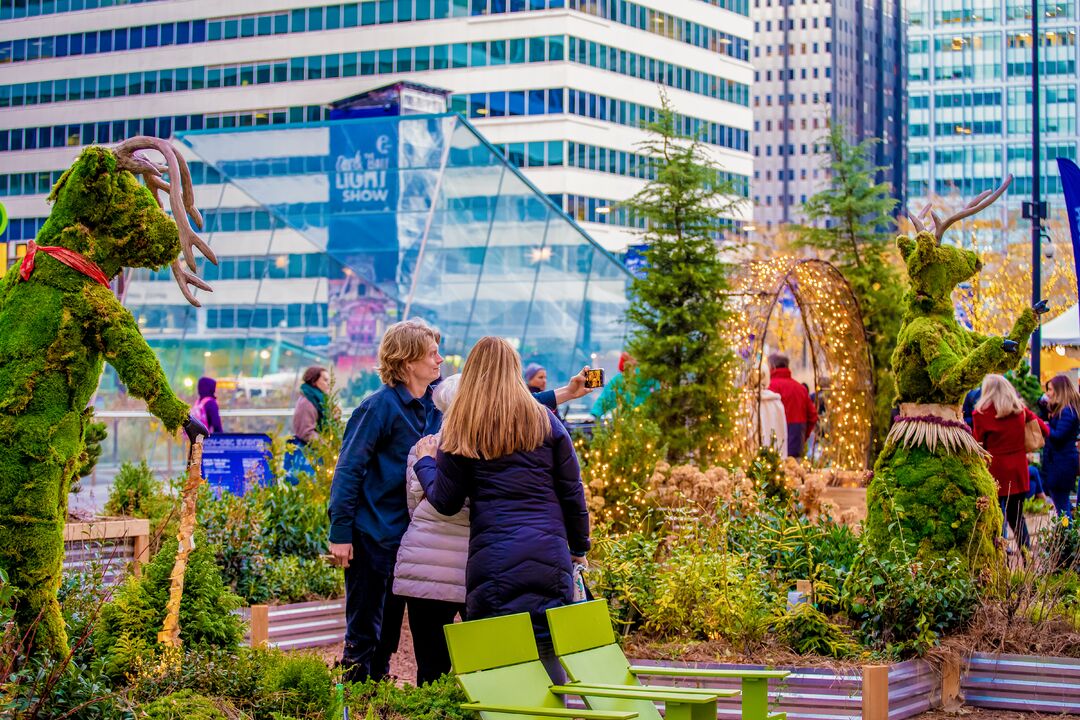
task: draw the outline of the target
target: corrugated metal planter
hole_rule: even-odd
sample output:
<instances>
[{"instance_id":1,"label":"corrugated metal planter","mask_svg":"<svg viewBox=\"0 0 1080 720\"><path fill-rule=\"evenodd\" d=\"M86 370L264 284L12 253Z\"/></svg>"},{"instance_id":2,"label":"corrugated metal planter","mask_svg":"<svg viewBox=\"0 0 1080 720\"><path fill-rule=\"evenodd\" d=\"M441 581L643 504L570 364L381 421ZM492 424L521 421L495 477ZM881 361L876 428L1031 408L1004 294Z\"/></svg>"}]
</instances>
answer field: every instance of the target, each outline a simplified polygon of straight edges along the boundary
<instances>
[{"instance_id":1,"label":"corrugated metal planter","mask_svg":"<svg viewBox=\"0 0 1080 720\"><path fill-rule=\"evenodd\" d=\"M242 613L250 622L248 641L251 646L267 645L285 650L305 649L343 642L345 627L345 599L328 600L278 605L256 605L244 609Z\"/></svg>"},{"instance_id":2,"label":"corrugated metal planter","mask_svg":"<svg viewBox=\"0 0 1080 720\"><path fill-rule=\"evenodd\" d=\"M150 527L148 519L105 517L86 522L70 522L65 524L64 533L65 552L63 566L64 572L84 572L94 569L100 569L107 584L117 584L122 581L129 569L138 575L142 564L148 560Z\"/></svg>"},{"instance_id":3,"label":"corrugated metal planter","mask_svg":"<svg viewBox=\"0 0 1080 720\"><path fill-rule=\"evenodd\" d=\"M788 670L793 673L783 680L769 682L770 709L775 712L786 712L789 720L903 720L941 705L943 675L923 660L909 660L904 662L885 665L850 666L841 668L820 667L774 666L770 668ZM738 690L739 680L723 679L702 681L696 678L663 683L687 686ZM718 717L736 719L740 716L740 699L736 698L721 698L718 704ZM671 666L694 667L717 669L764 669L759 665L717 664L713 663L662 663ZM659 664L654 661L633 661L633 664Z\"/></svg>"},{"instance_id":4,"label":"corrugated metal planter","mask_svg":"<svg viewBox=\"0 0 1080 720\"><path fill-rule=\"evenodd\" d=\"M961 686L965 704L980 707L1055 714L1080 714L1080 660L1072 658L981 653L974 653L966 660Z\"/></svg>"}]
</instances>

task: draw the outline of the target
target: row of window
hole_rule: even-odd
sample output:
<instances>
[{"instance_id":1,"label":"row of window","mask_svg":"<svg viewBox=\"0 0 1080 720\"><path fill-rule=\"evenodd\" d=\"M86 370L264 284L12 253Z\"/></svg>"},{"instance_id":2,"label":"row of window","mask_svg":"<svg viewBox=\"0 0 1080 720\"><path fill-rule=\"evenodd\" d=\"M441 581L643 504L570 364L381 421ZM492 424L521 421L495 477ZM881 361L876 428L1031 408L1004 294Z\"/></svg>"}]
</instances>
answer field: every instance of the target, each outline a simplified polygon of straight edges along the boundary
<instances>
[{"instance_id":1,"label":"row of window","mask_svg":"<svg viewBox=\"0 0 1080 720\"><path fill-rule=\"evenodd\" d=\"M215 88L394 73L532 62L559 61L564 59L564 35L494 41L392 49L303 57L258 63L172 69L20 84L0 87L0 107Z\"/></svg>"},{"instance_id":2,"label":"row of window","mask_svg":"<svg viewBox=\"0 0 1080 720\"><path fill-rule=\"evenodd\" d=\"M749 43L747 39L709 28L669 14L640 6L623 0L568 0L567 7L601 17L642 30L742 60L749 61ZM713 4L743 15L749 15L748 0L725 0Z\"/></svg>"},{"instance_id":3,"label":"row of window","mask_svg":"<svg viewBox=\"0 0 1080 720\"><path fill-rule=\"evenodd\" d=\"M318 31L384 24L567 7L565 0L372 0L364 2L340 4L281 12L212 19L205 19L41 37L0 42L0 63L95 54L243 38ZM627 0L572 0L570 8L605 16L617 22L664 35L744 60L748 59L748 41L664 14L654 12ZM705 0L722 6L727 3L742 4L746 0ZM661 27L664 18L670 18L671 29Z\"/></svg>"},{"instance_id":4,"label":"row of window","mask_svg":"<svg viewBox=\"0 0 1080 720\"><path fill-rule=\"evenodd\" d=\"M1030 50L1032 37L1025 33L1010 33L1005 36L1005 57L1002 53L1002 34L997 32L957 35L937 35L932 40L934 57L931 63L931 38L910 38L908 43L909 59L908 79L917 82L930 81L930 68L933 64L935 80L998 79L1003 76L1003 67L1006 77L1029 77L1031 73ZM1074 30L1050 31L1040 33L1040 47L1046 48L1040 59L1040 75L1073 75L1076 71L1076 34Z\"/></svg>"},{"instance_id":5,"label":"row of window","mask_svg":"<svg viewBox=\"0 0 1080 720\"><path fill-rule=\"evenodd\" d=\"M328 308L327 303L293 303L285 305L265 305L207 306L206 311L206 327L211 330L218 329L277 328L323 328L327 326ZM160 327L160 325L151 325L148 317L146 325ZM184 312L188 309L181 307Z\"/></svg>"},{"instance_id":6,"label":"row of window","mask_svg":"<svg viewBox=\"0 0 1080 720\"><path fill-rule=\"evenodd\" d=\"M12 19L17 19L77 11L105 8L121 5L137 4L161 1L159 0L0 0L0 21Z\"/></svg>"},{"instance_id":7,"label":"row of window","mask_svg":"<svg viewBox=\"0 0 1080 720\"><path fill-rule=\"evenodd\" d=\"M450 96L450 106L452 110L474 118L568 113L633 127L639 127L656 121L658 112L656 108L573 89L558 88L543 90L501 91ZM748 151L749 131L683 115L676 115L676 128L681 134L699 138L704 142L744 152Z\"/></svg>"},{"instance_id":8,"label":"row of window","mask_svg":"<svg viewBox=\"0 0 1080 720\"><path fill-rule=\"evenodd\" d=\"M510 143L493 146L512 164L520 168L559 166L563 165L623 176L649 180L656 179L656 162L646 155L579 143L558 141L546 142ZM730 182L734 184L737 194L747 198L749 182L748 176L722 171L717 174L717 182Z\"/></svg>"},{"instance_id":9,"label":"row of window","mask_svg":"<svg viewBox=\"0 0 1080 720\"><path fill-rule=\"evenodd\" d=\"M561 61L566 57L564 46L569 43L571 61L590 65L743 105L749 104L749 86L720 77L576 38L559 35L369 51L303 57L258 63L157 70L82 78L62 79L0 86L0 108L71 101L274 83L458 68Z\"/></svg>"},{"instance_id":10,"label":"row of window","mask_svg":"<svg viewBox=\"0 0 1080 720\"><path fill-rule=\"evenodd\" d=\"M28 128L0 130L0 152L43 148L115 143L137 135L145 135L168 138L175 132L194 130L289 124L305 122L315 122L327 119L329 112L323 105L253 110L230 113L185 115Z\"/></svg>"},{"instance_id":11,"label":"row of window","mask_svg":"<svg viewBox=\"0 0 1080 720\"><path fill-rule=\"evenodd\" d=\"M648 57L618 48L578 38L569 37L569 57L571 61L653 82L745 106L749 105L750 88L746 84Z\"/></svg>"},{"instance_id":12,"label":"row of window","mask_svg":"<svg viewBox=\"0 0 1080 720\"><path fill-rule=\"evenodd\" d=\"M329 270L328 256L323 253L307 253L305 254L285 254L274 256L265 255L220 257L217 265L200 260L199 276L208 281L319 278L327 277ZM147 275L134 278L153 281L172 281L171 271L167 268L156 272L144 271Z\"/></svg>"},{"instance_id":13,"label":"row of window","mask_svg":"<svg viewBox=\"0 0 1080 720\"><path fill-rule=\"evenodd\" d=\"M1031 4L1022 0L1018 2L1006 2L1005 9L1003 14L998 0L936 0L932 13L928 1L911 3L909 14L909 22L913 27L927 26L932 27L971 23L997 23L1004 16L1008 22L1031 21ZM1040 12L1048 19L1069 18L1073 16L1073 3L1051 2L1039 6Z\"/></svg>"}]
</instances>

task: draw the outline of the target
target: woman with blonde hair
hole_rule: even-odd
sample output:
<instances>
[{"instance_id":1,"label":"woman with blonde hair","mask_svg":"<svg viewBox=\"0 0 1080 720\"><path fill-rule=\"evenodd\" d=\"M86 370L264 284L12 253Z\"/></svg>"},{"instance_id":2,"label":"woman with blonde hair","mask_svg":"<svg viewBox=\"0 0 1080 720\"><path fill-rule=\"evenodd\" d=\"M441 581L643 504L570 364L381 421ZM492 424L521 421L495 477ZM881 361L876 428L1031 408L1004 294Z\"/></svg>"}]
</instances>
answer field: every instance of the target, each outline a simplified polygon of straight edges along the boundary
<instances>
[{"instance_id":1,"label":"woman with blonde hair","mask_svg":"<svg viewBox=\"0 0 1080 720\"><path fill-rule=\"evenodd\" d=\"M453 515L469 500L471 514L469 552L466 574L466 617L471 620L522 612L530 612L542 661L556 683L566 678L555 657L544 613L547 609L567 604L573 601L572 564L582 562L590 547L589 522L576 454L571 439L557 417L534 400L524 381L519 355L505 340L495 337L480 338L464 365L457 394L445 418L440 439L424 438L419 445L415 470L429 502L440 514Z\"/></svg>"},{"instance_id":2,"label":"woman with blonde hair","mask_svg":"<svg viewBox=\"0 0 1080 720\"><path fill-rule=\"evenodd\" d=\"M1057 375L1047 382L1045 387L1049 410L1049 433L1043 453L1042 470L1044 489L1049 493L1059 515L1072 516L1071 493L1077 489L1077 476L1080 469L1080 454L1077 450L1077 441L1080 436L1080 394L1074 381L1068 375Z\"/></svg>"},{"instance_id":3,"label":"woman with blonde hair","mask_svg":"<svg viewBox=\"0 0 1080 720\"><path fill-rule=\"evenodd\" d=\"M1003 375L991 374L984 378L980 396L973 413L973 432L975 437L991 455L989 470L997 482L998 494L1007 522L1015 534L1019 547L1026 548L1031 545L1023 513L1023 506L1030 484L1025 437L1025 429L1028 422L1035 419L1045 435L1047 430L1040 420L1026 407L1012 384Z\"/></svg>"}]
</instances>

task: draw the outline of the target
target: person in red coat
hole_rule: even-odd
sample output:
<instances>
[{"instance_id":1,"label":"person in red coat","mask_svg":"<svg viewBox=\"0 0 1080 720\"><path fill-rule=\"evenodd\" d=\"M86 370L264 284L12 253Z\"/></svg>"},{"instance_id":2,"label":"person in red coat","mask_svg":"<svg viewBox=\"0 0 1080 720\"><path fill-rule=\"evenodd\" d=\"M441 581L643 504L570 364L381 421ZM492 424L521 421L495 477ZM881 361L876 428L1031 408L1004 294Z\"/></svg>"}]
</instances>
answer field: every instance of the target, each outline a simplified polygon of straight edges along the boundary
<instances>
[{"instance_id":1,"label":"person in red coat","mask_svg":"<svg viewBox=\"0 0 1080 720\"><path fill-rule=\"evenodd\" d=\"M1044 437L1050 433L1046 424L1027 408L1011 383L1003 375L991 374L984 378L980 397L973 412L973 430L975 438L991 455L989 470L997 482L999 501L1003 504L1004 514L1021 547L1030 547L1030 540L1023 512L1023 506L1030 484L1025 435L1025 425L1032 420L1038 421Z\"/></svg>"},{"instance_id":2,"label":"person in red coat","mask_svg":"<svg viewBox=\"0 0 1080 720\"><path fill-rule=\"evenodd\" d=\"M781 353L773 353L768 358L770 370L770 390L780 395L785 411L787 426L787 455L793 457L803 457L806 440L813 431L818 419L817 409L806 387L792 378L788 357Z\"/></svg>"}]
</instances>

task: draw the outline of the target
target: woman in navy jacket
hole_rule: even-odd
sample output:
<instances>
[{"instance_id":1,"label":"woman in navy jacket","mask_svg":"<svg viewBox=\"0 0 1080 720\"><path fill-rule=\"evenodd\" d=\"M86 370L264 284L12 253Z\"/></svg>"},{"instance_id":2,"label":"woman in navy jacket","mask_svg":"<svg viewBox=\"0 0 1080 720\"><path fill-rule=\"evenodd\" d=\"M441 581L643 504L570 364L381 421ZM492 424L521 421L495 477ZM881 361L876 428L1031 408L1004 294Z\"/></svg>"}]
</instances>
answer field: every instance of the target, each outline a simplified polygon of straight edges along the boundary
<instances>
[{"instance_id":1,"label":"woman in navy jacket","mask_svg":"<svg viewBox=\"0 0 1080 720\"><path fill-rule=\"evenodd\" d=\"M414 468L429 501L442 515L456 514L468 498L471 510L469 553L466 572L466 619L473 620L522 612L530 612L542 660L556 683L565 679L554 653L544 613L547 609L571 603L573 598L572 562L582 562L590 547L589 522L576 454L571 440L559 419L533 399L522 378L520 359L514 349L502 338L484 337L474 346L464 366L458 392L443 422L441 441L425 437L417 447L419 458Z\"/></svg>"},{"instance_id":2,"label":"woman in navy jacket","mask_svg":"<svg viewBox=\"0 0 1080 720\"><path fill-rule=\"evenodd\" d=\"M1072 515L1070 494L1077 490L1077 477L1080 472L1080 455L1076 445L1080 431L1080 395L1073 380L1065 375L1057 375L1046 384L1046 392L1049 408L1049 421L1050 433L1044 446L1041 474L1044 489L1050 496L1059 515Z\"/></svg>"}]
</instances>

